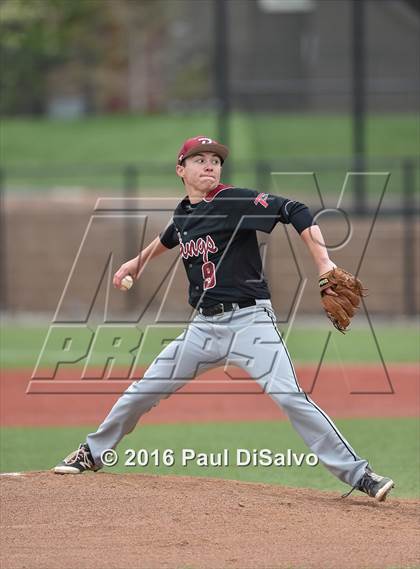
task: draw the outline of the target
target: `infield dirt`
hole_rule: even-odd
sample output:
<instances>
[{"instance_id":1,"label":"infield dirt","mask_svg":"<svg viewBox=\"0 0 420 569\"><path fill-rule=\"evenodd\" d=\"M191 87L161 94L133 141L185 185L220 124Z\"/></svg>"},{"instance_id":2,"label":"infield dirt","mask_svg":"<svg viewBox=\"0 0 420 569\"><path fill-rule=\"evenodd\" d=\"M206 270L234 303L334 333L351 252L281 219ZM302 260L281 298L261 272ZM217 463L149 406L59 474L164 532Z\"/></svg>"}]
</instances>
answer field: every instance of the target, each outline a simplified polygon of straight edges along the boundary
<instances>
[{"instance_id":1,"label":"infield dirt","mask_svg":"<svg viewBox=\"0 0 420 569\"><path fill-rule=\"evenodd\" d=\"M1 567L12 569L41 569L73 567L80 569L187 569L229 569L292 568L345 569L415 567L419 564L419 527L420 501L389 498L386 503L378 503L364 495L355 493L345 499L334 493L213 479L100 473L77 476L60 476L46 471L0 476L1 500Z\"/></svg>"},{"instance_id":2,"label":"infield dirt","mask_svg":"<svg viewBox=\"0 0 420 569\"><path fill-rule=\"evenodd\" d=\"M420 389L419 370L417 364L392 364L387 366L389 380L380 365L324 366L315 385L314 380L316 373L314 366L298 366L297 371L301 386L328 414L336 418L351 417L417 417L419 412ZM77 379L66 370L63 380L30 381L31 370L6 370L0 377L0 425L5 426L48 426L87 425L100 424L120 395L132 382L103 380L95 382ZM256 382L250 379L239 382L231 378L220 368L203 374L168 399L164 400L141 420L142 424L191 423L209 421L244 421L277 420L286 418L274 402L263 392ZM233 375L235 368L230 368Z\"/></svg>"}]
</instances>

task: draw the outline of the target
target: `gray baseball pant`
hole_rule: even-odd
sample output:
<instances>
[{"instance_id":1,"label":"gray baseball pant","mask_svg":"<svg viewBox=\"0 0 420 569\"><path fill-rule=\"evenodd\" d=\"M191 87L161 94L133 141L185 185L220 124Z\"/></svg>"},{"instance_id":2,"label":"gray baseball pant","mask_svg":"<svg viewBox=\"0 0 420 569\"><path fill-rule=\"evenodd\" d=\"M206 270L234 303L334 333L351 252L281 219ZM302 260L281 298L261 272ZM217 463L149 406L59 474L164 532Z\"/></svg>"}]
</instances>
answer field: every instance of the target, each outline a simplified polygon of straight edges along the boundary
<instances>
[{"instance_id":1,"label":"gray baseball pant","mask_svg":"<svg viewBox=\"0 0 420 569\"><path fill-rule=\"evenodd\" d=\"M164 349L149 366L142 379L133 383L118 400L96 432L88 435L87 440L96 465L101 466L101 453L106 449L115 448L122 438L133 430L140 418L163 399L170 396L203 371L226 364L238 366L247 372L284 411L311 451L315 453L328 470L342 481L354 486L363 475L368 462L359 457L331 420L309 397L299 386L290 357L275 324L275 317L270 300L257 300L257 305L206 318L198 313L184 332Z\"/></svg>"}]
</instances>

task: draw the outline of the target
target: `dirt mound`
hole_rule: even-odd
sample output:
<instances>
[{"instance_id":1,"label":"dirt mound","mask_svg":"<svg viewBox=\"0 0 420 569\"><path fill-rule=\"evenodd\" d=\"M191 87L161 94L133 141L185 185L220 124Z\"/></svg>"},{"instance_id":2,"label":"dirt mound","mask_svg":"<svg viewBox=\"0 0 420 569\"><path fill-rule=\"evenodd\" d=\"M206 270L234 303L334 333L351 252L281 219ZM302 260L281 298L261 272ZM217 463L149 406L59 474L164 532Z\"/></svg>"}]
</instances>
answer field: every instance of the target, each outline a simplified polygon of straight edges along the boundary
<instances>
[{"instance_id":1,"label":"dirt mound","mask_svg":"<svg viewBox=\"0 0 420 569\"><path fill-rule=\"evenodd\" d=\"M48 472L0 476L1 500L1 567L33 569L76 567L80 569L183 568L292 568L349 569L397 567L415 567L418 563L420 501L389 498L387 502L380 504L362 495L341 499L338 494L318 491L204 478L166 477L126 474L90 473L79 476L61 476Z\"/></svg>"}]
</instances>

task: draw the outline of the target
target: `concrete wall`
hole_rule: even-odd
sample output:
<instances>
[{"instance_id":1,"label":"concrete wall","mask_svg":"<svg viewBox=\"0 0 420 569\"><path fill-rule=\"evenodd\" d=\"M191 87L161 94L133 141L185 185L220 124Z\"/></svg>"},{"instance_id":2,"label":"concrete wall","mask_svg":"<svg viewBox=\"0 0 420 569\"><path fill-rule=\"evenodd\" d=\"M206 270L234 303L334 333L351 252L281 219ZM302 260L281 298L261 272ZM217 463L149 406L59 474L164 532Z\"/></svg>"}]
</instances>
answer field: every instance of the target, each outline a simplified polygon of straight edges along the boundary
<instances>
[{"instance_id":1,"label":"concrete wall","mask_svg":"<svg viewBox=\"0 0 420 569\"><path fill-rule=\"evenodd\" d=\"M142 245L151 241L171 217L171 209L175 203L172 199L138 200L128 214L118 209L124 203L112 200L96 212L94 200L69 201L29 199L21 200L14 198L6 201L6 290L9 309L12 314L22 311L46 313L52 318L62 297L58 320L83 323L94 315L103 321L107 297L107 321L134 321L145 315L153 320L160 306L159 321L183 321L190 313L187 303L187 282L178 252L178 247L151 263L146 269L143 277L128 294L106 287L114 271L128 256L133 257ZM290 227L279 224L270 236L262 235L261 242L266 244L265 270L270 282L273 299L280 320L288 320L296 302L296 296L302 293L298 307L298 314L321 315L318 295L316 271L297 233ZM370 292L365 304L372 313L394 316L404 314L403 233L403 219L392 219L379 216L364 256L360 276ZM348 244L330 254L335 262L351 271L356 271L371 227L371 220L351 219L353 232ZM342 220L332 219L320 222L328 244L334 245L345 237ZM418 299L420 291L419 263L411 269ZM419 254L420 221L416 221L415 230L417 259ZM301 292L299 272L307 282Z\"/></svg>"}]
</instances>

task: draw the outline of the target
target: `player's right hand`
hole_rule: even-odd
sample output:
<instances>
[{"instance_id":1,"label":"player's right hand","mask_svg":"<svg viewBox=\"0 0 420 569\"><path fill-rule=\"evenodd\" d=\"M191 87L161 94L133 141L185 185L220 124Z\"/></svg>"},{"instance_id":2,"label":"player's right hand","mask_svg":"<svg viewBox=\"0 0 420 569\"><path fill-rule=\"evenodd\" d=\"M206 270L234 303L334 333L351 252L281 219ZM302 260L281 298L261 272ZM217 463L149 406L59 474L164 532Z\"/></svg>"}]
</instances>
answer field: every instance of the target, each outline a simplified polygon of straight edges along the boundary
<instances>
[{"instance_id":1,"label":"player's right hand","mask_svg":"<svg viewBox=\"0 0 420 569\"><path fill-rule=\"evenodd\" d=\"M118 289L122 288L121 287L121 282L124 277L130 274L134 279L138 278L139 268L139 257L134 257L136 258L130 260L123 264L121 266L114 275L113 280L113 286Z\"/></svg>"}]
</instances>

